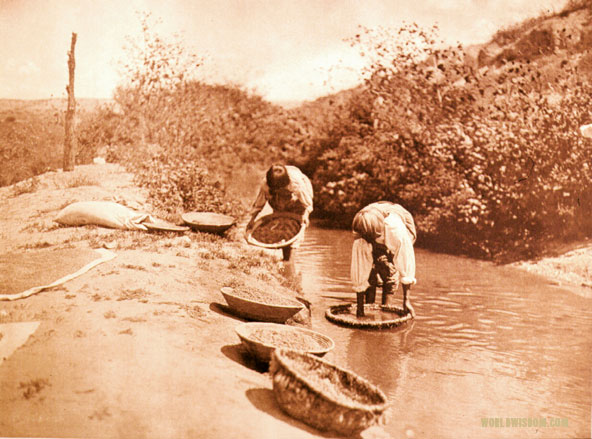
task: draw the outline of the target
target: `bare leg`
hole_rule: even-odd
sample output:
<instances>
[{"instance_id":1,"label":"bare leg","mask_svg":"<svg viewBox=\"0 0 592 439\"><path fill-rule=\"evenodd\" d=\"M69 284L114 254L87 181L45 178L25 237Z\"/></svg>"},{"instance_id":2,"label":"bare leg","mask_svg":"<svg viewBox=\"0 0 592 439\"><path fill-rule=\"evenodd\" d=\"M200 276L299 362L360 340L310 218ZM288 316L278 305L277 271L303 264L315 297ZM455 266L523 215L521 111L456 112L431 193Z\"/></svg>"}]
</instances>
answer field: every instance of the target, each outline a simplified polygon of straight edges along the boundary
<instances>
[{"instance_id":1,"label":"bare leg","mask_svg":"<svg viewBox=\"0 0 592 439\"><path fill-rule=\"evenodd\" d=\"M390 303L392 298L398 285L399 284L393 283L393 278L387 278L386 282L383 279L382 294L382 305L384 306L389 305L389 301Z\"/></svg>"},{"instance_id":2,"label":"bare leg","mask_svg":"<svg viewBox=\"0 0 592 439\"><path fill-rule=\"evenodd\" d=\"M360 292L356 293L357 299L356 317L362 317L365 315L364 312L365 292Z\"/></svg>"},{"instance_id":3,"label":"bare leg","mask_svg":"<svg viewBox=\"0 0 592 439\"><path fill-rule=\"evenodd\" d=\"M399 275L389 255L384 254L375 259L375 264L376 270L382 281L382 305L384 306L388 305L398 287L399 279Z\"/></svg>"},{"instance_id":4,"label":"bare leg","mask_svg":"<svg viewBox=\"0 0 592 439\"><path fill-rule=\"evenodd\" d=\"M371 271L368 279L369 287L365 290L366 300L365 298L366 303L372 304L375 303L376 293L376 289L378 281L378 274L374 266Z\"/></svg>"},{"instance_id":5,"label":"bare leg","mask_svg":"<svg viewBox=\"0 0 592 439\"><path fill-rule=\"evenodd\" d=\"M371 285L366 289L365 294L365 302L369 304L373 304L375 303L376 293L376 287L375 285Z\"/></svg>"},{"instance_id":6,"label":"bare leg","mask_svg":"<svg viewBox=\"0 0 592 439\"><path fill-rule=\"evenodd\" d=\"M409 312L414 317L415 317L415 313L414 309L411 304L408 296L408 292L410 289L410 285L406 284L403 284L403 307L405 312Z\"/></svg>"},{"instance_id":7,"label":"bare leg","mask_svg":"<svg viewBox=\"0 0 592 439\"><path fill-rule=\"evenodd\" d=\"M290 261L290 260L292 253L292 247L288 246L289 247L282 247L283 259L285 261Z\"/></svg>"}]
</instances>

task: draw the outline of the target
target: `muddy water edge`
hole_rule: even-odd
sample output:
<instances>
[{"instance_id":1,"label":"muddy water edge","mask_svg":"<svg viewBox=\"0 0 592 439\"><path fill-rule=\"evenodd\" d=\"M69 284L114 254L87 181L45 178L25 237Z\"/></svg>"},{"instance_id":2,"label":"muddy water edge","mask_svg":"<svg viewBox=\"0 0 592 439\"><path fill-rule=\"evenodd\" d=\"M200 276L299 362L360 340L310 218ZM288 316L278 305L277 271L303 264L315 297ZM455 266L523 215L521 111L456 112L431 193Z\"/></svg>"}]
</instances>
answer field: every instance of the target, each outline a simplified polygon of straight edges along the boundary
<instances>
[{"instance_id":1,"label":"muddy water edge","mask_svg":"<svg viewBox=\"0 0 592 439\"><path fill-rule=\"evenodd\" d=\"M312 303L312 328L335 339L336 347L328 359L361 375L377 385L388 395L391 405L385 430L397 437L513 438L518 437L554 438L563 437L590 437L591 417L592 300L577 291L554 286L547 280L520 270L486 262L416 250L418 284L412 288L412 299L417 315L414 322L396 330L374 331L344 328L328 322L323 315L329 306L353 302L355 298L348 280L352 239L350 232L310 227L295 260L296 270L300 272L303 292ZM401 300L400 288L394 301Z\"/></svg>"}]
</instances>

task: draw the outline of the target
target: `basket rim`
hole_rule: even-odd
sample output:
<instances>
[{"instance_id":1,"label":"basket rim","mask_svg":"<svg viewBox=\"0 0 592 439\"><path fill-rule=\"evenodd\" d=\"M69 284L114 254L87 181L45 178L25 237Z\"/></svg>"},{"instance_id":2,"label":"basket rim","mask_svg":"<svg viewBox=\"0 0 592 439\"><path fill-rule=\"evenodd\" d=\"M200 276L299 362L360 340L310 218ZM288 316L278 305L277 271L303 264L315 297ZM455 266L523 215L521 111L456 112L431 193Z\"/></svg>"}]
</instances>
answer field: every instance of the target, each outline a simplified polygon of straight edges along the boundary
<instances>
[{"instance_id":1,"label":"basket rim","mask_svg":"<svg viewBox=\"0 0 592 439\"><path fill-rule=\"evenodd\" d=\"M403 308L393 305L365 304L364 309L373 310L379 309L393 312L399 315L399 318L378 322L366 321L353 321L340 317L336 311L345 311L350 309L356 304L343 304L329 307L325 313L325 318L333 323L352 328L365 329L390 329L401 325L413 319L414 318L410 311L405 312Z\"/></svg>"},{"instance_id":2,"label":"basket rim","mask_svg":"<svg viewBox=\"0 0 592 439\"><path fill-rule=\"evenodd\" d=\"M154 231L177 232L185 232L191 229L187 226L178 225L167 221L159 219L155 221L150 221L148 220L141 223L149 230Z\"/></svg>"},{"instance_id":3,"label":"basket rim","mask_svg":"<svg viewBox=\"0 0 592 439\"><path fill-rule=\"evenodd\" d=\"M283 348L276 348L272 354L272 358L291 374L295 376L299 381L313 392L332 403L345 408L349 409L373 412L383 412L389 405L388 399L382 390L368 380L352 371L336 365L326 360L304 352ZM367 404L351 400L350 398L343 400L336 400L333 396L329 395L308 380L306 376L286 364L284 358L288 352L301 356L307 357L313 361L325 364L328 367L351 376L353 380L359 381L381 398L385 402L373 404Z\"/></svg>"},{"instance_id":4,"label":"basket rim","mask_svg":"<svg viewBox=\"0 0 592 439\"><path fill-rule=\"evenodd\" d=\"M235 331L240 339L245 339L249 342L271 349L278 349L278 347L273 345L256 340L250 337L249 330L261 328L277 328L281 331L292 332L300 332L319 337L328 343L327 347L312 350L297 350L295 351L305 352L313 354L322 354L331 351L335 346L333 339L319 332L294 326L269 322L244 322L235 327Z\"/></svg>"},{"instance_id":5,"label":"basket rim","mask_svg":"<svg viewBox=\"0 0 592 439\"><path fill-rule=\"evenodd\" d=\"M249 244L268 249L279 249L290 245L296 241L304 231L306 228L306 224L301 221L301 215L288 212L273 212L275 213L268 214L256 220L251 229L245 232L245 239ZM291 238L289 240L277 243L264 243L254 238L252 234L260 225L267 222L276 217L290 218L298 221L301 225L300 230Z\"/></svg>"},{"instance_id":6,"label":"basket rim","mask_svg":"<svg viewBox=\"0 0 592 439\"><path fill-rule=\"evenodd\" d=\"M254 300L247 299L233 293L235 289L232 287L221 287L220 289L221 293L225 296L230 296L237 299L247 302L265 306L272 308L296 309L300 310L304 308L304 304L296 300L286 296L280 296L284 299L292 301L295 305L284 305L272 304L264 302L261 302ZM270 295L274 295L271 292Z\"/></svg>"},{"instance_id":7,"label":"basket rim","mask_svg":"<svg viewBox=\"0 0 592 439\"><path fill-rule=\"evenodd\" d=\"M237 221L234 217L216 212L204 211L192 211L181 214L181 217L186 223L194 225L214 226L219 227L228 225L228 224L232 225ZM212 224L214 223L199 222L193 217L201 215L205 216L209 216L218 218L221 220L226 220L225 222Z\"/></svg>"}]
</instances>

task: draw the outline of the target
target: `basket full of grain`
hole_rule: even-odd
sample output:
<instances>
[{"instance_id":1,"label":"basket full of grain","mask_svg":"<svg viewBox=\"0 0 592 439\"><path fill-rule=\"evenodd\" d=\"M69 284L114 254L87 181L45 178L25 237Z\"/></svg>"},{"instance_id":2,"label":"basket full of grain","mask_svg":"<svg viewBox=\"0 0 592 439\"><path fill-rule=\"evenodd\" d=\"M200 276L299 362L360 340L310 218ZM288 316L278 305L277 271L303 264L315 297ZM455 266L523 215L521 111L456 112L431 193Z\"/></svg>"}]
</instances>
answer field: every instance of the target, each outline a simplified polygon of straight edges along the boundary
<instances>
[{"instance_id":1,"label":"basket full of grain","mask_svg":"<svg viewBox=\"0 0 592 439\"><path fill-rule=\"evenodd\" d=\"M313 330L287 325L264 322L247 322L236 327L235 330L249 354L253 356L258 362L269 362L273 351L277 348L284 348L301 351L319 356L323 356L334 348L334 343L331 338Z\"/></svg>"},{"instance_id":2,"label":"basket full of grain","mask_svg":"<svg viewBox=\"0 0 592 439\"><path fill-rule=\"evenodd\" d=\"M273 249L278 249L292 245L304 232L307 226L302 222L301 216L290 213L283 213L277 212L261 217L256 221L251 229L246 231L245 239L249 244L264 248Z\"/></svg>"},{"instance_id":3,"label":"basket full of grain","mask_svg":"<svg viewBox=\"0 0 592 439\"><path fill-rule=\"evenodd\" d=\"M297 419L322 431L330 431L349 436L356 434L372 426L384 423L388 402L384 393L377 387L355 373L341 368L321 358L305 353L284 349L274 349L270 366L273 382L273 390L276 400L283 411Z\"/></svg>"},{"instance_id":4,"label":"basket full of grain","mask_svg":"<svg viewBox=\"0 0 592 439\"><path fill-rule=\"evenodd\" d=\"M266 322L283 323L304 308L303 304L295 299L283 295L248 287L240 287L236 288L228 287L222 287L221 292L227 303L231 311L238 316L251 320Z\"/></svg>"}]
</instances>

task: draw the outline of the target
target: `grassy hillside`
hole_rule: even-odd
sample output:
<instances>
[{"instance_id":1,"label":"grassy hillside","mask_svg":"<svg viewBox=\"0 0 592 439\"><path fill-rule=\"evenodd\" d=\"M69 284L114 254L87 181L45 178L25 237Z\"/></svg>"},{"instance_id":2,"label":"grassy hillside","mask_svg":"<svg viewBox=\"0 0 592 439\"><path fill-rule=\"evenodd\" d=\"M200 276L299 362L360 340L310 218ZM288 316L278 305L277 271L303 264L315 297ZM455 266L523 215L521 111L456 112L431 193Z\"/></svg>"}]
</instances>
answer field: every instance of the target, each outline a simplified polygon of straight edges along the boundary
<instances>
[{"instance_id":1,"label":"grassy hillside","mask_svg":"<svg viewBox=\"0 0 592 439\"><path fill-rule=\"evenodd\" d=\"M47 171L61 168L62 162L64 135L64 115L67 105L66 99L57 99L28 100L0 99L0 157L11 166L3 166L0 170L0 186L9 185L25 179L33 177ZM98 112L101 107L111 105L112 101L105 99L83 99L77 99L77 118L80 130L84 130L88 121ZM78 162L89 161L92 157L90 152L86 152L87 158ZM81 150L79 156L85 155L85 151Z\"/></svg>"}]
</instances>

